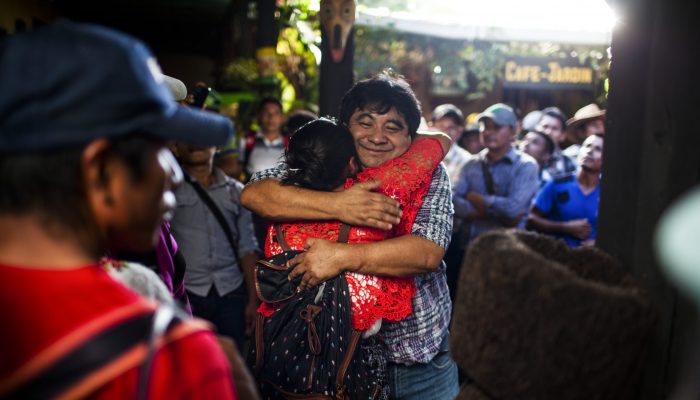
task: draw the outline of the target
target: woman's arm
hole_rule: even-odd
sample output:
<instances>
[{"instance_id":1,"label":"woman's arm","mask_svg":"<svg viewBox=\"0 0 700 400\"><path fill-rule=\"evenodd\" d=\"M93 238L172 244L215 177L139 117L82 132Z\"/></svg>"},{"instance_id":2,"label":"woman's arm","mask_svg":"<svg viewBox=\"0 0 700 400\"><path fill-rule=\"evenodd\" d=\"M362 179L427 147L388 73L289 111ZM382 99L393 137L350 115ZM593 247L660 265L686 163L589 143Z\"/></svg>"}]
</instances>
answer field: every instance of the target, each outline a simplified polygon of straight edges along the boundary
<instances>
[{"instance_id":1,"label":"woman's arm","mask_svg":"<svg viewBox=\"0 0 700 400\"><path fill-rule=\"evenodd\" d=\"M357 180L362 182L372 180L378 181L382 184L379 191L396 200L404 207L411 201L414 191L429 181L435 169L444 157L446 144L452 141L447 136L439 132L431 132L424 134L418 135L407 151L402 155L377 167L365 169L357 175Z\"/></svg>"},{"instance_id":2,"label":"woman's arm","mask_svg":"<svg viewBox=\"0 0 700 400\"><path fill-rule=\"evenodd\" d=\"M444 154L447 154L451 147L453 142L451 138L446 134L442 132L438 131L418 131L417 135L415 139L416 141L426 139L432 138L433 139L438 140L442 148Z\"/></svg>"}]
</instances>

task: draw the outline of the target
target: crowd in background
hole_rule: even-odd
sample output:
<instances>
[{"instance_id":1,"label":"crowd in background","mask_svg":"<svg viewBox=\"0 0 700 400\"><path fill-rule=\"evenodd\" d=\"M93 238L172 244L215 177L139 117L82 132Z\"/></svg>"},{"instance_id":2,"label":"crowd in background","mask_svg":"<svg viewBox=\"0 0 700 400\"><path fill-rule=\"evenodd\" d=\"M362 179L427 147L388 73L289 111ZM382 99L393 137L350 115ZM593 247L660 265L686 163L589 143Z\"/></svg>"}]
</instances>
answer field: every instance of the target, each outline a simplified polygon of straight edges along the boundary
<instances>
[{"instance_id":1,"label":"crowd in background","mask_svg":"<svg viewBox=\"0 0 700 400\"><path fill-rule=\"evenodd\" d=\"M523 115L509 104L497 103L468 118L453 104L438 105L426 121L407 81L385 73L356 83L343 99L339 121L323 120L354 146L338 173L345 184L326 190L302 190L304 186L283 183L300 168L286 165L294 135L310 131L319 117L308 110L285 111L279 99L264 96L258 103L254 127L239 127L235 136L230 121L219 114L221 104L215 89L199 83L188 90L180 80L162 75L147 49L139 42L105 28L62 22L43 31L7 40L0 55L41 64L47 62L29 48L74 55L64 70L36 73L15 61L10 71L0 70L0 81L8 84L22 73L32 84L0 96L0 113L15 111L20 103L29 111L0 121L0 169L4 185L14 189L0 196L0 227L20 229L31 241L19 242L0 235L0 276L19 285L2 293L5 304L20 304L20 299L37 295L37 304L55 312L47 321L17 313L12 320L22 328L8 331L5 342L21 342L0 371L0 396L21 397L34 391L46 380L60 385L42 387L42 395L74 394L110 398L148 389L156 397L171 397L181 389L196 398L257 398L259 388L241 358L264 326L263 317L278 311L260 304L261 290L255 275L264 244L276 235L270 221L341 220L353 226L348 243L366 250L350 254L313 239L298 244L305 253L294 260L302 290L335 278L320 271L313 261L320 253L340 264L334 273L356 273L385 292L404 282L410 311L400 317L382 316L387 323L361 339L384 345L384 365L374 366L388 385L378 398L443 398L457 395L457 368L449 353L451 304L458 298L460 270L473 243L490 232L506 229L548 234L573 248L595 244L605 132L605 111L590 103L569 117L554 105ZM62 332L91 344L93 339L123 343L115 326L131 333L142 327L150 341L125 362L120 352L90 365L95 375L84 373L73 381L57 379L64 363L80 361L81 340L63 342ZM164 318L161 309L105 279L104 271L146 297L178 307ZM75 102L99 84L116 80L124 87L111 86L100 102ZM397 178L395 187L360 180L364 176L379 179ZM54 262L69 272L56 279L45 265ZM82 306L75 293L109 301ZM51 332L22 341L23 330ZM212 324L217 335L191 318L192 314ZM73 188L71 202L59 201L64 188ZM74 312L70 325L59 317L64 309ZM430 136L431 130L445 133L452 143ZM341 243L339 228L322 226ZM471 383L470 371L461 370L459 381ZM104 69L86 67L101 57ZM39 163L49 159L50 174ZM65 285L74 288L69 294L59 291ZM361 295L351 292L350 305ZM26 105L25 98L37 103L35 108ZM345 392L341 384L332 393ZM420 164L428 156L432 165Z\"/></svg>"}]
</instances>

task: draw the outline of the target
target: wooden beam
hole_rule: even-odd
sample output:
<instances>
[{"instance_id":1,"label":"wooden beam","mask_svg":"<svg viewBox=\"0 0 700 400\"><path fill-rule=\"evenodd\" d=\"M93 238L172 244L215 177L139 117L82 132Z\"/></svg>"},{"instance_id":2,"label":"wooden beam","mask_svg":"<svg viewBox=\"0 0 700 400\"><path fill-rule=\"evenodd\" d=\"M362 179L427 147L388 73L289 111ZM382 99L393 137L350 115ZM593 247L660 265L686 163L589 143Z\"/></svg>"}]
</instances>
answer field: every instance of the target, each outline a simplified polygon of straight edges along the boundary
<instances>
[{"instance_id":1,"label":"wooden beam","mask_svg":"<svg viewBox=\"0 0 700 400\"><path fill-rule=\"evenodd\" d=\"M700 27L692 11L690 1L667 2L659 0L621 0L612 3L620 11L621 21L613 33L609 100L597 243L600 248L620 258L645 285L659 309L659 320L639 391L639 399L666 399L677 384L695 319L694 307L680 296L675 288L667 283L661 266L656 260L652 245L657 222L662 212L682 193L700 181L700 119L697 114L700 103L700 81L695 77L700 69L700 50L694 39L700 36Z\"/></svg>"}]
</instances>

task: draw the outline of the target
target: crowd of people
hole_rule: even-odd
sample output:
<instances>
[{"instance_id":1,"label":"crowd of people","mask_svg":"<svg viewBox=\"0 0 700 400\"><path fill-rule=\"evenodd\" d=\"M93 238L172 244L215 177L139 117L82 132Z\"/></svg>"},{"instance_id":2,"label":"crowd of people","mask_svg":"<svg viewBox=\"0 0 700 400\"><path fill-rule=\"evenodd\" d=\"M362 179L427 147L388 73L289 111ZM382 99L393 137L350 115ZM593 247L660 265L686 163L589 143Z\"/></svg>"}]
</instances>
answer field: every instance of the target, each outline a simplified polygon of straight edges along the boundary
<instances>
[{"instance_id":1,"label":"crowd of people","mask_svg":"<svg viewBox=\"0 0 700 400\"><path fill-rule=\"evenodd\" d=\"M533 230L565 240L571 246L594 245L595 238L603 155L605 111L592 104L582 108L570 119L559 108L552 106L531 112L521 119L513 106L497 102L476 116L481 147L467 147L463 138L472 135L461 110L451 104L438 105L433 111L429 128L442 131L453 137L453 143L444 160L451 183L454 218L451 241L445 258L451 295L454 300L459 273L465 252L472 241L490 230L509 228Z\"/></svg>"},{"instance_id":2,"label":"crowd of people","mask_svg":"<svg viewBox=\"0 0 700 400\"><path fill-rule=\"evenodd\" d=\"M215 92L205 84L188 89L180 80L162 74L151 52L138 40L104 27L61 21L38 30L8 38L0 46L0 176L0 255L1 303L14 306L4 312L7 327L0 336L9 344L0 362L0 398L282 398L308 395L315 398L444 399L457 397L460 382L470 382L469 371L459 369L450 354L450 327L460 268L470 244L488 232L501 229L530 230L560 238L569 246L589 246L595 243L606 113L591 103L569 118L554 105L521 117L503 102L489 106L468 125L460 108L446 103L435 108L427 122L410 84L388 71L357 82L343 97L337 122L300 109L285 116L281 101L267 96L259 101L256 130L235 138L231 121L220 115ZM259 280L262 272L285 273L277 288L267 293ZM312 360L308 365L291 358L290 352ZM328 308L339 318L320 320ZM289 296L277 297L293 283Z\"/></svg>"}]
</instances>

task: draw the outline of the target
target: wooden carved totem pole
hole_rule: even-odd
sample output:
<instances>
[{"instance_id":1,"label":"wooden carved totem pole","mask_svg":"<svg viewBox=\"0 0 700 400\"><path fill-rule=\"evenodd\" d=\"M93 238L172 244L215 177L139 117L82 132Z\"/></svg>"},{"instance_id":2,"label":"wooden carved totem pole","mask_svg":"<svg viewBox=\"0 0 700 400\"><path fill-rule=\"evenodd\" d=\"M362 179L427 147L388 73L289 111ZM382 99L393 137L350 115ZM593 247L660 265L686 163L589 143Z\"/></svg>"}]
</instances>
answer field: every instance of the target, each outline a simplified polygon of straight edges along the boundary
<instances>
[{"instance_id":1,"label":"wooden carved totem pole","mask_svg":"<svg viewBox=\"0 0 700 400\"><path fill-rule=\"evenodd\" d=\"M356 6L354 0L322 0L319 14L322 27L322 55L320 79L320 103L319 108L321 116L337 116L342 96L349 90L353 83L353 57L354 53L353 32L353 26L355 19Z\"/></svg>"}]
</instances>

